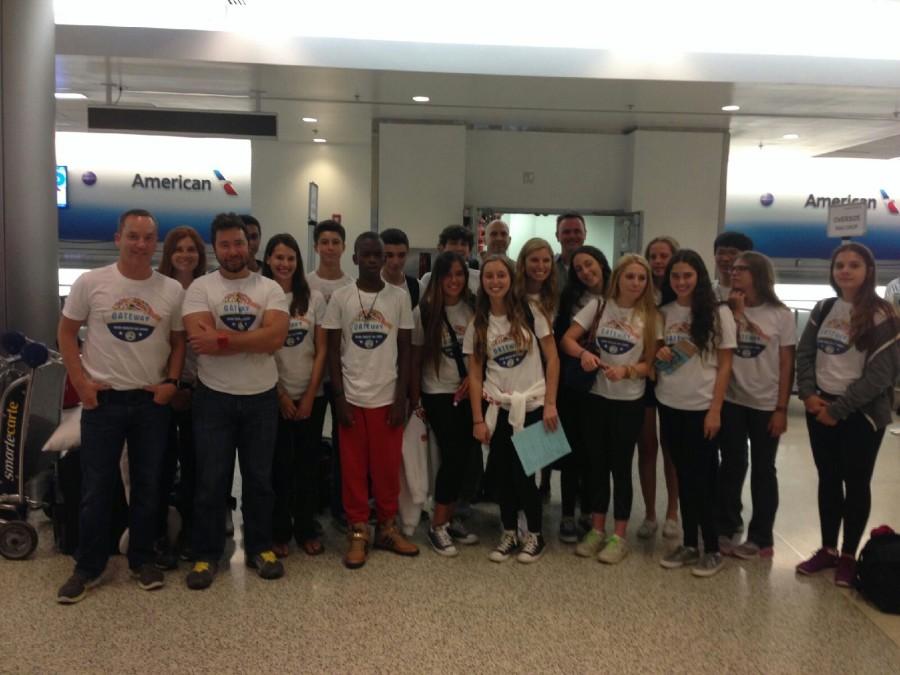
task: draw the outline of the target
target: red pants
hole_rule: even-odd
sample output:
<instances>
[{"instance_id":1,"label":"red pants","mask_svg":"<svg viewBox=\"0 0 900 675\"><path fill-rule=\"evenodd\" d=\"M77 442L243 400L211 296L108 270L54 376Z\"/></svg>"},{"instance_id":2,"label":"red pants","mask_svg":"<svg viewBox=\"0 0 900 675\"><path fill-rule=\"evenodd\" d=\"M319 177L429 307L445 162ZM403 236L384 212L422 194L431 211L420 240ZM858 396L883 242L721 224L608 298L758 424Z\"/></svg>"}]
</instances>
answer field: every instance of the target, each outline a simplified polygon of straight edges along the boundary
<instances>
[{"instance_id":1,"label":"red pants","mask_svg":"<svg viewBox=\"0 0 900 675\"><path fill-rule=\"evenodd\" d=\"M393 427L388 424L389 406L371 409L358 407L348 404L353 415L353 427L338 425L343 502L348 524L369 522L369 475L372 483L378 522L384 522L396 516L398 509L398 498L400 486L399 475L401 468L403 426Z\"/></svg>"}]
</instances>

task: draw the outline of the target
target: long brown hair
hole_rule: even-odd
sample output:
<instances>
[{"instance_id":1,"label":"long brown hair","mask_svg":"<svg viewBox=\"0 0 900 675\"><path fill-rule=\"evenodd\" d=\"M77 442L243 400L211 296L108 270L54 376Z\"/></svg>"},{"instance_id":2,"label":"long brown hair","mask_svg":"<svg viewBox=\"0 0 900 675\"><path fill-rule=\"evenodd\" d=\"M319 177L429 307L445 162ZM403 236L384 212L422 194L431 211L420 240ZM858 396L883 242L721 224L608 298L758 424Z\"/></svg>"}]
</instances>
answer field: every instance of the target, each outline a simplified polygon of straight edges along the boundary
<instances>
[{"instance_id":1,"label":"long brown hair","mask_svg":"<svg viewBox=\"0 0 900 675\"><path fill-rule=\"evenodd\" d=\"M675 238L668 235L662 235L656 237L649 241L645 248L644 258L648 261L650 260L650 250L653 245L659 243L665 243L670 249L670 257L674 255L680 248L680 244ZM655 288L661 288L662 280L658 282L656 278L652 276L652 268L651 271L651 279ZM657 287L657 283L661 284Z\"/></svg>"},{"instance_id":2,"label":"long brown hair","mask_svg":"<svg viewBox=\"0 0 900 675\"><path fill-rule=\"evenodd\" d=\"M735 263L741 259L747 266L757 298L761 303L783 308L787 308L777 295L774 288L775 282L775 274L774 267L769 258L763 254L755 251L744 251L735 258Z\"/></svg>"},{"instance_id":3,"label":"long brown hair","mask_svg":"<svg viewBox=\"0 0 900 675\"><path fill-rule=\"evenodd\" d=\"M875 290L876 282L876 265L874 256L869 248L857 242L846 242L837 247L832 254L830 265L829 283L840 298L841 292L834 278L834 268L838 255L845 252L853 252L862 258L866 267L866 273L863 283L854 298L850 324L850 341L860 351L867 351L874 346L873 341L876 314L883 314L887 321L891 321L897 330L900 323L892 305L878 296Z\"/></svg>"},{"instance_id":4,"label":"long brown hair","mask_svg":"<svg viewBox=\"0 0 900 675\"><path fill-rule=\"evenodd\" d=\"M178 226L169 231L164 240L162 257L158 268L158 272L168 277L175 278L175 271L172 260L177 244L186 237L192 240L198 253L198 262L192 273L194 279L206 274L206 256L205 245L199 234L194 228L187 226Z\"/></svg>"},{"instance_id":5,"label":"long brown hair","mask_svg":"<svg viewBox=\"0 0 900 675\"><path fill-rule=\"evenodd\" d=\"M652 271L646 259L638 254L624 254L617 262L612 272L612 276L606 292L607 298L617 302L620 291L621 279L628 266L635 264L640 265L644 270L647 276L645 288L635 303L632 309L632 315L640 318L644 323L643 332L644 358L648 363L653 363L653 355L656 351L657 331L659 319L659 314L656 306L654 288L652 280Z\"/></svg>"},{"instance_id":6,"label":"long brown hair","mask_svg":"<svg viewBox=\"0 0 900 675\"><path fill-rule=\"evenodd\" d=\"M419 307L424 331L424 345L426 353L431 359L437 377L441 364L445 309L445 300L442 283L443 279L450 275L455 264L459 264L463 271L465 280L459 301L474 309L475 299L468 285L468 278L469 270L462 256L457 253L447 251L442 253L436 258L429 283Z\"/></svg>"},{"instance_id":7,"label":"long brown hair","mask_svg":"<svg viewBox=\"0 0 900 675\"><path fill-rule=\"evenodd\" d=\"M527 240L520 250L515 269L514 284L517 295L523 302L527 302L527 289L526 260L532 253L546 248L550 256L550 273L547 279L540 286L538 304L549 325L553 324L559 301L558 281L557 267L553 258L553 251L551 245L544 239L536 237Z\"/></svg>"},{"instance_id":8,"label":"long brown hair","mask_svg":"<svg viewBox=\"0 0 900 675\"><path fill-rule=\"evenodd\" d=\"M474 335L473 351L476 358L483 363L487 352L487 332L490 314L490 299L484 289L485 273L489 264L498 263L505 267L510 278L510 287L504 299L504 306L507 319L510 324L510 332L518 351L529 351L532 343L531 336L524 313L523 299L518 297L513 281L514 271L511 261L505 256L493 254L488 256L484 259L481 269L481 282L476 299L475 314L473 319Z\"/></svg>"}]
</instances>

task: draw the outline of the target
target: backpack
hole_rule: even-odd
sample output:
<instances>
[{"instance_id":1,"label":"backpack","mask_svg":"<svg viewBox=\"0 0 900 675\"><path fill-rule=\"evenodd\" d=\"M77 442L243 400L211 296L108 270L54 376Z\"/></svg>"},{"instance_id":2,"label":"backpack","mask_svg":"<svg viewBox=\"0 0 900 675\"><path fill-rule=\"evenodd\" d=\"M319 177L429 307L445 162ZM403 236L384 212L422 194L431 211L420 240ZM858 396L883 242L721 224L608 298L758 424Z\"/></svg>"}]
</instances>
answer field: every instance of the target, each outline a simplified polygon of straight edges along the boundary
<instances>
[{"instance_id":1,"label":"backpack","mask_svg":"<svg viewBox=\"0 0 900 675\"><path fill-rule=\"evenodd\" d=\"M863 547L858 560L856 578L856 586L864 596L883 612L893 614L900 614L900 535L887 528L887 532L876 532Z\"/></svg>"}]
</instances>

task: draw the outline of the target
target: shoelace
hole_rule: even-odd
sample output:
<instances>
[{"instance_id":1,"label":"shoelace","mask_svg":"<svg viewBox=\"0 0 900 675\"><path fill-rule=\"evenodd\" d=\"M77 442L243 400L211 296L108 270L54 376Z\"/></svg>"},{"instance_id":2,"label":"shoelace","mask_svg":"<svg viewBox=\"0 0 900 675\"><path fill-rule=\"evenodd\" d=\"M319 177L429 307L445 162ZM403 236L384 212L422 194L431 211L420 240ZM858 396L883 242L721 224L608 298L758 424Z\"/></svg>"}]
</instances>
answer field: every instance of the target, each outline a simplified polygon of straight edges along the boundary
<instances>
[{"instance_id":1,"label":"shoelace","mask_svg":"<svg viewBox=\"0 0 900 675\"><path fill-rule=\"evenodd\" d=\"M523 552L530 554L534 554L539 547L539 543L537 535L529 534L523 549Z\"/></svg>"},{"instance_id":2,"label":"shoelace","mask_svg":"<svg viewBox=\"0 0 900 675\"><path fill-rule=\"evenodd\" d=\"M277 558L274 552L270 551L265 551L260 554L260 558L266 563L272 563L276 562Z\"/></svg>"},{"instance_id":3,"label":"shoelace","mask_svg":"<svg viewBox=\"0 0 900 675\"><path fill-rule=\"evenodd\" d=\"M498 549L505 551L513 549L517 546L518 542L515 536L511 534L504 534L498 547Z\"/></svg>"},{"instance_id":4,"label":"shoelace","mask_svg":"<svg viewBox=\"0 0 900 675\"><path fill-rule=\"evenodd\" d=\"M440 545L445 547L452 545L452 538L448 532L447 527L439 527L434 529L435 537Z\"/></svg>"}]
</instances>

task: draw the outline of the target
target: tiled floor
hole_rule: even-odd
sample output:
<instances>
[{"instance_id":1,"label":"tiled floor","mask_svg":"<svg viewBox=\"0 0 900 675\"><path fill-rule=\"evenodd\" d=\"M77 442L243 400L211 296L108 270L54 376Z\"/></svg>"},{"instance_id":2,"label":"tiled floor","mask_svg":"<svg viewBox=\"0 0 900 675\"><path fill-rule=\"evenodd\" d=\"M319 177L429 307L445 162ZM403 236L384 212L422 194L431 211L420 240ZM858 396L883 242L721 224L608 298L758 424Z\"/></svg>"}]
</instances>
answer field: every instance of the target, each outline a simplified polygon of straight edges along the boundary
<instances>
[{"instance_id":1,"label":"tiled floor","mask_svg":"<svg viewBox=\"0 0 900 675\"><path fill-rule=\"evenodd\" d=\"M781 496L774 560L766 563L729 560L724 571L711 579L696 579L685 571L665 571L657 564L664 547L662 539L646 544L633 538L633 554L615 568L578 558L551 536L549 553L537 565L492 564L485 557L496 536L497 521L494 509L478 509L473 525L485 543L463 549L458 559L442 559L426 548L421 530L416 536L423 549L418 559L404 559L376 551L364 569L348 572L339 563L344 540L328 527L325 555L313 559L295 552L288 558L286 579L265 583L244 567L240 545L210 591L190 593L183 584L184 570L167 575L168 587L151 594L138 590L120 556L112 561L104 583L77 606L58 606L54 592L71 570L71 560L53 553L50 523L40 523L41 547L33 560L20 563L0 561L0 602L6 622L3 672L234 672L267 670L291 672L577 672L900 673L900 618L881 615L850 592L837 589L827 577L796 579L792 566L819 545L815 500L816 480L801 417L795 409L779 458ZM877 464L871 525L887 522L900 527L900 439L887 435ZM546 511L546 532L555 536L560 506L556 500ZM634 527L644 515L637 487Z\"/></svg>"}]
</instances>

